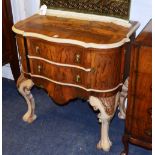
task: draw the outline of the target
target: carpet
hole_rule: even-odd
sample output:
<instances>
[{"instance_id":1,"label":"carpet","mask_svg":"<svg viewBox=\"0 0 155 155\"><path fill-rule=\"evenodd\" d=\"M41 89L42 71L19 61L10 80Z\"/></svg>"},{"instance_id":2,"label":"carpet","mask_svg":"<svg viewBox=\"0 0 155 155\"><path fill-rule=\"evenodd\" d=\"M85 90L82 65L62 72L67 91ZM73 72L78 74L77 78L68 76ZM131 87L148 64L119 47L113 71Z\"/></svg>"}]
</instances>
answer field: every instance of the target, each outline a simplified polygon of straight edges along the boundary
<instances>
[{"instance_id":1,"label":"carpet","mask_svg":"<svg viewBox=\"0 0 155 155\"><path fill-rule=\"evenodd\" d=\"M104 152L100 150L96 149L96 145L100 137L100 125L98 122L97 115L89 105L86 101L83 101L79 99L70 102L65 106L60 106L54 103L48 95L41 89L34 87L33 86L32 93L35 99L36 105L36 109L37 119L34 123L30 124L23 122L22 118L23 114L27 111L27 106L25 101L21 95L17 91L14 81L2 78L2 83L2 137L2 149L3 155L119 155L123 148L123 145L121 141L124 129L124 121L117 118L117 111L114 118L111 123L110 128L109 134L110 138L113 143L110 152ZM133 145L129 145L129 155L151 155L152 151L147 150Z\"/></svg>"}]
</instances>

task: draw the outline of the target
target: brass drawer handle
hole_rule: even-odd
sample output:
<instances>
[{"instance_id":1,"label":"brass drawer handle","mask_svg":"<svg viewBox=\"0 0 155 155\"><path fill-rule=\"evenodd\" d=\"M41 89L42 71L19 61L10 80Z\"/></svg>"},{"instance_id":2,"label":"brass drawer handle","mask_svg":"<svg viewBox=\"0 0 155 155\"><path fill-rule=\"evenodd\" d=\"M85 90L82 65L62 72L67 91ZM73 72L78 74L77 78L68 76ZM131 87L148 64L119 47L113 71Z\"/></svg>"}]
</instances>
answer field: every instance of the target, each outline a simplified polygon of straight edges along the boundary
<instances>
[{"instance_id":1,"label":"brass drawer handle","mask_svg":"<svg viewBox=\"0 0 155 155\"><path fill-rule=\"evenodd\" d=\"M42 68L39 64L37 68L39 73L41 72L41 68Z\"/></svg>"},{"instance_id":2,"label":"brass drawer handle","mask_svg":"<svg viewBox=\"0 0 155 155\"><path fill-rule=\"evenodd\" d=\"M36 54L40 54L40 50L39 46L36 46Z\"/></svg>"},{"instance_id":3,"label":"brass drawer handle","mask_svg":"<svg viewBox=\"0 0 155 155\"><path fill-rule=\"evenodd\" d=\"M80 63L80 60L81 58L80 54L76 54L76 60L75 58L76 63Z\"/></svg>"},{"instance_id":4,"label":"brass drawer handle","mask_svg":"<svg viewBox=\"0 0 155 155\"><path fill-rule=\"evenodd\" d=\"M81 81L80 75L76 75L76 82L78 83L82 82Z\"/></svg>"}]
</instances>

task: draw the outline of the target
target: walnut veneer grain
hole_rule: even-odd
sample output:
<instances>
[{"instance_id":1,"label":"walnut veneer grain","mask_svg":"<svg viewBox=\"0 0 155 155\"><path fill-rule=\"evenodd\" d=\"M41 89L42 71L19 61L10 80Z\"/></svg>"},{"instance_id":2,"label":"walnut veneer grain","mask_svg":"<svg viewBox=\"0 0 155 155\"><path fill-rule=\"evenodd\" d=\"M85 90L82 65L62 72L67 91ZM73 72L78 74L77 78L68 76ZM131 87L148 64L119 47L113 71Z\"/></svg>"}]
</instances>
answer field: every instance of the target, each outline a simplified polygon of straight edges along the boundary
<instances>
[{"instance_id":1,"label":"walnut veneer grain","mask_svg":"<svg viewBox=\"0 0 155 155\"><path fill-rule=\"evenodd\" d=\"M99 120L102 124L101 131L101 139L98 144L97 147L108 152L112 144L108 136L108 132L110 120L113 117L119 102L119 97L122 85L124 81L125 70L128 75L125 64L126 60L126 54L130 53L130 48L131 40L134 39L134 34L138 26L138 22L132 22L128 28L113 22L99 22L58 17L51 16L47 15L43 16L39 15L35 15L14 25L13 29L17 34L17 41L21 58L22 68L22 73L18 81L18 87L19 91L25 98L29 107L27 113L24 115L23 120L29 123L36 119L36 115L34 113L34 100L32 94L30 93L30 89L34 84L46 90L48 94L53 100L59 104L64 105L70 100L77 98L81 98L89 101L90 105L95 109L100 111Z\"/></svg>"}]
</instances>

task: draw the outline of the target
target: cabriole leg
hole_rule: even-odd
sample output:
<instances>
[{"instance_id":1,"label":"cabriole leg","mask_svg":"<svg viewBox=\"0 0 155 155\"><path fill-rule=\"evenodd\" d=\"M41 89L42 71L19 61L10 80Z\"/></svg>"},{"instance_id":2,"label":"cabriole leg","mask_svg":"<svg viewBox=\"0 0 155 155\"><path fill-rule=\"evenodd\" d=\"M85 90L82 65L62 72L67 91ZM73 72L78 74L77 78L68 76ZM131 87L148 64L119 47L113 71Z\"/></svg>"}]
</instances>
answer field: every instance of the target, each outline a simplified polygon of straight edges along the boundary
<instances>
[{"instance_id":1,"label":"cabriole leg","mask_svg":"<svg viewBox=\"0 0 155 155\"><path fill-rule=\"evenodd\" d=\"M127 78L124 83L122 87L122 90L120 94L119 105L119 111L121 112L118 113L118 117L121 119L125 119L126 115L126 109L125 102L127 98L128 92L128 82L129 78Z\"/></svg>"},{"instance_id":2,"label":"cabriole leg","mask_svg":"<svg viewBox=\"0 0 155 155\"><path fill-rule=\"evenodd\" d=\"M93 110L98 110L101 112L98 115L99 121L101 124L101 138L98 144L97 143L97 148L99 149L103 149L105 151L109 151L111 146L112 146L112 142L110 141L108 133L109 131L109 127L110 121L114 114L116 110L116 108L118 104L119 96L119 91L117 94L111 97L101 98L99 98L92 96L89 97L89 101L90 105L95 109Z\"/></svg>"},{"instance_id":3,"label":"cabriole leg","mask_svg":"<svg viewBox=\"0 0 155 155\"><path fill-rule=\"evenodd\" d=\"M17 84L17 86L18 90L23 97L24 97L26 101L28 106L28 110L23 117L23 120L26 122L31 123L38 117L34 114L35 106L35 102L33 97L30 91L33 85L34 85L31 79L29 79L25 78L23 74L22 73L18 79Z\"/></svg>"},{"instance_id":4,"label":"cabriole leg","mask_svg":"<svg viewBox=\"0 0 155 155\"><path fill-rule=\"evenodd\" d=\"M128 136L124 135L122 139L122 141L124 145L124 149L121 153L120 155L128 155L129 146L128 141Z\"/></svg>"}]
</instances>

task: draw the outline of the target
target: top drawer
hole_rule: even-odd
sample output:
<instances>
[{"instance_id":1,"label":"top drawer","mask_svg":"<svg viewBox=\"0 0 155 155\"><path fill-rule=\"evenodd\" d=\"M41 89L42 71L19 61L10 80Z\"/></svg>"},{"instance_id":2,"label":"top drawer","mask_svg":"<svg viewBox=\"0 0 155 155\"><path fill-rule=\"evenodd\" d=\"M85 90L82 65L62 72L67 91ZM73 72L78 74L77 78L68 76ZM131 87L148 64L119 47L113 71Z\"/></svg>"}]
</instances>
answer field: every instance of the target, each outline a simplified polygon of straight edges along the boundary
<instances>
[{"instance_id":1,"label":"top drawer","mask_svg":"<svg viewBox=\"0 0 155 155\"><path fill-rule=\"evenodd\" d=\"M58 63L71 64L84 67L87 68L91 67L90 52L88 49L84 51L84 48L79 47L79 46L67 44L59 44L51 42L46 41L44 40L33 38L27 38L28 52L29 55L31 56L35 56L47 59L51 61L58 62Z\"/></svg>"}]
</instances>

